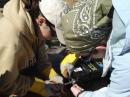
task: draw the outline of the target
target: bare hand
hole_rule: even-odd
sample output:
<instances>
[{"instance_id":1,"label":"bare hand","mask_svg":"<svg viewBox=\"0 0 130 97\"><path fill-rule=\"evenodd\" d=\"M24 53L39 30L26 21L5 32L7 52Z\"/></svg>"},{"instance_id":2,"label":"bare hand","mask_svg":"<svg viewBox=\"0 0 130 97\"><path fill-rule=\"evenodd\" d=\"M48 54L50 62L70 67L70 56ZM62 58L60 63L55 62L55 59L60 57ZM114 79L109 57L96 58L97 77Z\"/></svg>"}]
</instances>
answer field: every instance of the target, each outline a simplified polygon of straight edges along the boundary
<instances>
[{"instance_id":1,"label":"bare hand","mask_svg":"<svg viewBox=\"0 0 130 97\"><path fill-rule=\"evenodd\" d=\"M80 92L84 90L84 89L80 87L76 84L74 84L71 88L71 90L74 96L77 97L77 96L79 93Z\"/></svg>"}]
</instances>

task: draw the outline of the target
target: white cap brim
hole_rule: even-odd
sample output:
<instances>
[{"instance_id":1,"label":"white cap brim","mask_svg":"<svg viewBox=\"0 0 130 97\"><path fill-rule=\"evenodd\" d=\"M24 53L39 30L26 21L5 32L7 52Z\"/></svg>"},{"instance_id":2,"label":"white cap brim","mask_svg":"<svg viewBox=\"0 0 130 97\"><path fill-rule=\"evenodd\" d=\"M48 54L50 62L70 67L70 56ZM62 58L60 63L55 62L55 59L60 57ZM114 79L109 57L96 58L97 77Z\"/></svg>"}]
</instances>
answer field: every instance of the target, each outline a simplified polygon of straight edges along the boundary
<instances>
[{"instance_id":1,"label":"white cap brim","mask_svg":"<svg viewBox=\"0 0 130 97\"><path fill-rule=\"evenodd\" d=\"M62 29L57 28L55 24L55 26L56 32L58 40L63 44L65 45L66 44L64 38L63 33L64 33Z\"/></svg>"}]
</instances>

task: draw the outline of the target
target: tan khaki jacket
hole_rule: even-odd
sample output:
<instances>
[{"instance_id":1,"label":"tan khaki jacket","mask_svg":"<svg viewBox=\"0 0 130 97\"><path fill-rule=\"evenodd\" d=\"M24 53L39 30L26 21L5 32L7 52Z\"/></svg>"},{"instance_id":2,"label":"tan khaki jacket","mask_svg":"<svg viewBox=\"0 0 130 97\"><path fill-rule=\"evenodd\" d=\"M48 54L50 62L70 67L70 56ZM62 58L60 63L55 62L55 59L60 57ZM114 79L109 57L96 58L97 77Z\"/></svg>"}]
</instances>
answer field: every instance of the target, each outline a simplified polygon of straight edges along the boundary
<instances>
[{"instance_id":1,"label":"tan khaki jacket","mask_svg":"<svg viewBox=\"0 0 130 97\"><path fill-rule=\"evenodd\" d=\"M20 75L20 71L27 68L35 62L35 55L33 49L32 50L33 44L34 44L36 39L34 31L33 24L31 18L29 14L25 9L22 0L11 0L4 6L3 11L3 15L0 15L0 93L4 92L9 95L13 93L16 94L20 95L20 96L25 94L30 87L31 87L33 80L31 77L25 76L21 74Z\"/></svg>"}]
</instances>

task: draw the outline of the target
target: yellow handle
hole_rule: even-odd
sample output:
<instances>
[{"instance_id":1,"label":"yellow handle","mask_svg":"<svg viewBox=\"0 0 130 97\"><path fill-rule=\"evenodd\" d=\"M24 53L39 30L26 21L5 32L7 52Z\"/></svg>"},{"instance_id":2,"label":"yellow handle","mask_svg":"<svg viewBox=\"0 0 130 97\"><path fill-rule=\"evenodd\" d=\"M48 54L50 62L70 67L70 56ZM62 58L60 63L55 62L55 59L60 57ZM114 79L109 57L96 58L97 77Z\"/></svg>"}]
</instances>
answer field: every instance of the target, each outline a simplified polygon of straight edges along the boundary
<instances>
[{"instance_id":1,"label":"yellow handle","mask_svg":"<svg viewBox=\"0 0 130 97\"><path fill-rule=\"evenodd\" d=\"M74 65L76 62L78 58L78 55L75 53L71 53L66 56L65 57L62 61L60 65L60 66L64 66L68 64L70 64ZM64 72L62 69L61 71L62 75Z\"/></svg>"}]
</instances>

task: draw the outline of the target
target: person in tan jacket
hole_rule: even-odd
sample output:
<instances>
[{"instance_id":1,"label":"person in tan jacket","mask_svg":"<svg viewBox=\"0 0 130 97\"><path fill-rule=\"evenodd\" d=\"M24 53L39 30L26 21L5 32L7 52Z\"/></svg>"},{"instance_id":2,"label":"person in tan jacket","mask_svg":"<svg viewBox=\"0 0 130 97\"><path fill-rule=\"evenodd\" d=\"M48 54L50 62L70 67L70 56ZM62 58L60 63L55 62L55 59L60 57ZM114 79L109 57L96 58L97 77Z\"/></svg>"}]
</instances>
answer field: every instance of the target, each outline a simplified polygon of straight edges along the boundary
<instances>
[{"instance_id":1,"label":"person in tan jacket","mask_svg":"<svg viewBox=\"0 0 130 97\"><path fill-rule=\"evenodd\" d=\"M53 75L57 75L55 71L54 70L50 70L52 68L51 64L48 60L47 54L45 52L45 39L51 39L51 28L45 18L40 13L39 7L38 6L39 0L9 0L5 5L3 9L3 13L0 16L0 67L0 95L3 94L8 96L13 94L21 97L21 96L25 95L28 90L30 89L33 84L35 75L37 75L38 71L44 79L42 75L44 72L45 77L49 77L50 79L49 72L53 71Z\"/></svg>"}]
</instances>

